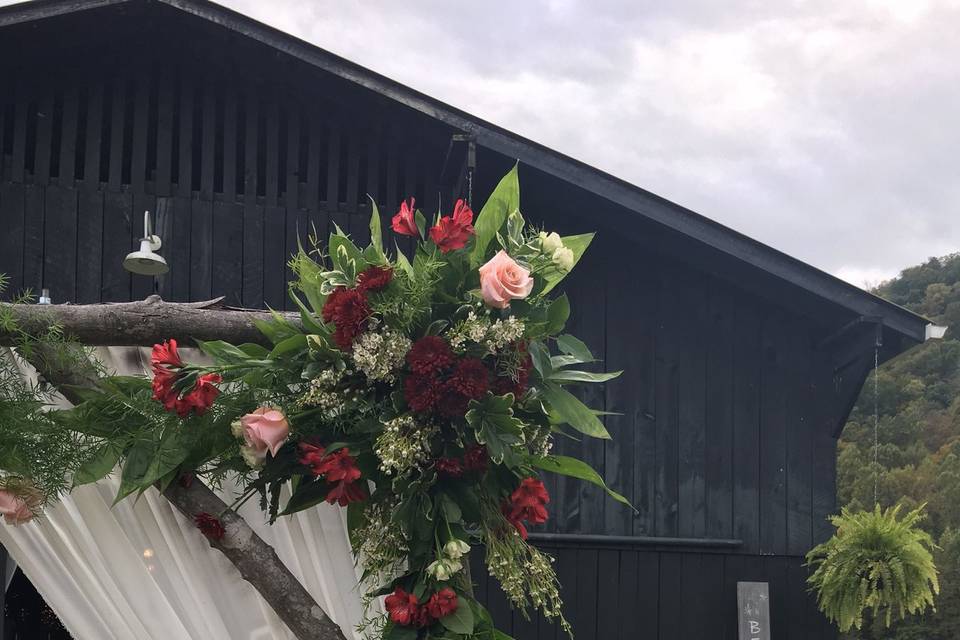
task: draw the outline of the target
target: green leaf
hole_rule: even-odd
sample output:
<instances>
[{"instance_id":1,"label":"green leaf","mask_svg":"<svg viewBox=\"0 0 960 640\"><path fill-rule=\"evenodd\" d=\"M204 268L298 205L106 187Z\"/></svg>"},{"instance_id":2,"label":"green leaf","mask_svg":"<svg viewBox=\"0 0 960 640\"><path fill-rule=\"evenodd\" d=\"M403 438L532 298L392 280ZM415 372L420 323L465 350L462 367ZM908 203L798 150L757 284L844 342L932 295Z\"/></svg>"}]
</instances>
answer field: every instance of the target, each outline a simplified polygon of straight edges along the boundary
<instances>
[{"instance_id":1,"label":"green leaf","mask_svg":"<svg viewBox=\"0 0 960 640\"><path fill-rule=\"evenodd\" d=\"M445 494L441 494L441 500L440 502L442 511L447 522L451 524L462 522L462 512L457 503Z\"/></svg>"},{"instance_id":2,"label":"green leaf","mask_svg":"<svg viewBox=\"0 0 960 640\"><path fill-rule=\"evenodd\" d=\"M503 632L494 628L493 632L493 636L494 640L514 640L514 638Z\"/></svg>"},{"instance_id":3,"label":"green leaf","mask_svg":"<svg viewBox=\"0 0 960 640\"><path fill-rule=\"evenodd\" d=\"M190 453L189 446L184 435L183 424L167 424L158 441L154 433L137 441L128 453L122 470L120 487L114 503L118 502L135 491L143 491L182 463Z\"/></svg>"},{"instance_id":4,"label":"green leaf","mask_svg":"<svg viewBox=\"0 0 960 640\"><path fill-rule=\"evenodd\" d=\"M546 334L555 334L562 330L566 324L570 314L570 305L566 294L564 294L552 301L547 310L547 325L545 331Z\"/></svg>"},{"instance_id":5,"label":"green leaf","mask_svg":"<svg viewBox=\"0 0 960 640\"><path fill-rule=\"evenodd\" d=\"M569 392L558 385L550 382L545 382L541 390L545 400L561 419L578 431L587 435L598 438L609 439L610 436L602 422L593 411Z\"/></svg>"},{"instance_id":6,"label":"green leaf","mask_svg":"<svg viewBox=\"0 0 960 640\"><path fill-rule=\"evenodd\" d=\"M415 222L419 232L420 238L427 239L427 226L426 219L421 210L417 209L414 214Z\"/></svg>"},{"instance_id":7,"label":"green leaf","mask_svg":"<svg viewBox=\"0 0 960 640\"><path fill-rule=\"evenodd\" d=\"M513 415L512 404L514 400L512 393L502 396L489 395L481 401L471 401L465 419L474 428L477 441L487 446L491 459L498 463L502 462L510 466L514 466L515 458L512 449L513 445L520 444L523 422Z\"/></svg>"},{"instance_id":8,"label":"green leaf","mask_svg":"<svg viewBox=\"0 0 960 640\"><path fill-rule=\"evenodd\" d=\"M553 369L547 347L541 341L531 341L528 346L528 350L535 369L542 379L546 379L552 373Z\"/></svg>"},{"instance_id":9,"label":"green leaf","mask_svg":"<svg viewBox=\"0 0 960 640\"><path fill-rule=\"evenodd\" d=\"M487 248L507 219L510 213L519 210L520 202L520 194L517 165L515 165L500 181L481 210L474 224L475 238L474 246L471 252L470 263L475 267L480 265L484 260Z\"/></svg>"},{"instance_id":10,"label":"green leaf","mask_svg":"<svg viewBox=\"0 0 960 640\"><path fill-rule=\"evenodd\" d=\"M215 341L198 341L199 348L205 353L213 358L217 363L226 364L236 364L245 362L251 359L249 355L237 346L221 340Z\"/></svg>"},{"instance_id":11,"label":"green leaf","mask_svg":"<svg viewBox=\"0 0 960 640\"><path fill-rule=\"evenodd\" d=\"M454 612L447 616L440 619L440 623L447 629L453 632L468 636L472 636L474 629L474 617L471 607L465 602L466 598L461 598L461 603Z\"/></svg>"},{"instance_id":12,"label":"green leaf","mask_svg":"<svg viewBox=\"0 0 960 640\"><path fill-rule=\"evenodd\" d=\"M617 378L623 371L597 373L573 370L559 370L553 372L548 379L554 381L562 383L569 382L574 383L578 382L593 383L602 383Z\"/></svg>"},{"instance_id":13,"label":"green leaf","mask_svg":"<svg viewBox=\"0 0 960 640\"><path fill-rule=\"evenodd\" d=\"M384 262L386 261L383 246L380 215L377 204L373 198L368 196L371 203L371 216L369 225L371 241L372 246L376 249L379 255L384 258Z\"/></svg>"},{"instance_id":14,"label":"green leaf","mask_svg":"<svg viewBox=\"0 0 960 640\"><path fill-rule=\"evenodd\" d=\"M603 488L613 499L633 508L625 497L609 488L599 474L588 464L578 459L560 455L550 455L541 457L535 456L528 459L532 465L543 470L575 478L589 482Z\"/></svg>"},{"instance_id":15,"label":"green leaf","mask_svg":"<svg viewBox=\"0 0 960 640\"><path fill-rule=\"evenodd\" d=\"M391 621L384 630L383 636L383 640L415 640L418 636L418 630L416 627L408 626L403 626L395 625Z\"/></svg>"},{"instance_id":16,"label":"green leaf","mask_svg":"<svg viewBox=\"0 0 960 640\"><path fill-rule=\"evenodd\" d=\"M308 482L302 482L297 488L287 503L284 509L279 515L289 515L312 507L324 501L330 489L326 481L316 480Z\"/></svg>"},{"instance_id":17,"label":"green leaf","mask_svg":"<svg viewBox=\"0 0 960 640\"><path fill-rule=\"evenodd\" d=\"M595 234L593 233L562 237L563 245L572 251L574 258L573 265L571 271L576 265L589 246ZM539 295L544 295L548 293L556 286L567 276L569 272L555 271L551 271L544 275L545 284Z\"/></svg>"},{"instance_id":18,"label":"green leaf","mask_svg":"<svg viewBox=\"0 0 960 640\"><path fill-rule=\"evenodd\" d=\"M302 350L307 348L307 337L303 334L298 334L285 339L276 345L270 353L271 359L294 352L298 350Z\"/></svg>"},{"instance_id":19,"label":"green leaf","mask_svg":"<svg viewBox=\"0 0 960 640\"><path fill-rule=\"evenodd\" d=\"M396 254L396 262L398 267L406 273L411 280L416 280L416 274L406 255L400 251L399 247L395 246Z\"/></svg>"},{"instance_id":20,"label":"green leaf","mask_svg":"<svg viewBox=\"0 0 960 640\"><path fill-rule=\"evenodd\" d=\"M348 274L355 274L361 270L366 266L366 262L360 250L339 227L336 227L336 231L330 235L329 244L330 259L336 269Z\"/></svg>"},{"instance_id":21,"label":"green leaf","mask_svg":"<svg viewBox=\"0 0 960 640\"><path fill-rule=\"evenodd\" d=\"M76 487L96 482L109 475L116 466L122 454L122 449L114 443L108 442L101 446L82 464L73 476L73 486Z\"/></svg>"},{"instance_id":22,"label":"green leaf","mask_svg":"<svg viewBox=\"0 0 960 640\"><path fill-rule=\"evenodd\" d=\"M576 359L573 364L593 362L596 360L587 345L577 338L569 334L564 334L556 338L557 345L561 352Z\"/></svg>"}]
</instances>

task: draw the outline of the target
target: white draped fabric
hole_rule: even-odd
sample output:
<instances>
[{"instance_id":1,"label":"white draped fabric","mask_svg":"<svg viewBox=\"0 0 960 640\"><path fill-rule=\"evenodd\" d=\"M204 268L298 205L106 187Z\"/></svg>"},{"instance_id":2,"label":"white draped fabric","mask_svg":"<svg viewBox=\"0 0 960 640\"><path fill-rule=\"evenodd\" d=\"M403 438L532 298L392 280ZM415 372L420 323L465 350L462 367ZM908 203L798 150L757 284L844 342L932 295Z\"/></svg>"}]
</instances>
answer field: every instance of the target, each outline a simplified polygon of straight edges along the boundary
<instances>
[{"instance_id":1,"label":"white draped fabric","mask_svg":"<svg viewBox=\"0 0 960 640\"><path fill-rule=\"evenodd\" d=\"M0 541L76 640L288 639L293 637L271 609L222 554L212 549L197 529L154 489L137 499L129 498L112 507L119 480L113 476L97 484L81 487L61 501L48 507L42 518L21 527L0 526ZM325 504L269 525L253 500L241 508L239 512L263 539L273 546L284 563L324 609L339 624L348 638L360 638L352 631L363 615L342 510ZM100 354L106 365L122 373L141 370L143 351L111 348ZM225 502L232 502L231 488L225 488Z\"/></svg>"}]
</instances>

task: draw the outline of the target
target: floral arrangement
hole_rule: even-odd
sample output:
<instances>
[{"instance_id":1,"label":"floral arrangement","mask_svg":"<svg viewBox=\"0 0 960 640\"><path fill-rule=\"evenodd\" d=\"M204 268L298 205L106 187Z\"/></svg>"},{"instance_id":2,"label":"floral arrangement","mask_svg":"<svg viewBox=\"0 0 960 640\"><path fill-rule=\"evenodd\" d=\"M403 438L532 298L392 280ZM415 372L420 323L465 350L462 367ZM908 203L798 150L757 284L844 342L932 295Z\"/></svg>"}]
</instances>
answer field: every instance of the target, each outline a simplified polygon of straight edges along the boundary
<instances>
[{"instance_id":1,"label":"floral arrangement","mask_svg":"<svg viewBox=\"0 0 960 640\"><path fill-rule=\"evenodd\" d=\"M271 520L326 502L346 509L350 536L368 602L383 597L386 614L370 613L364 624L369 636L391 640L508 637L495 629L489 613L473 598L467 558L482 544L488 572L500 582L511 604L526 615L532 607L569 632L551 559L527 542L528 527L548 521L550 497L540 477L545 471L568 475L606 487L598 474L580 459L551 454L552 438L568 429L590 437L609 438L598 415L569 391L569 385L604 382L618 375L581 370L596 361L584 343L563 331L571 309L567 297L553 292L587 249L593 234L563 237L530 227L520 213L516 167L503 178L477 217L464 200L430 223L410 198L392 218L392 231L416 240L413 256L385 250L376 205L370 220L371 245L361 248L337 228L324 248L302 249L290 262L297 278L289 291L301 314L299 326L279 314L259 327L274 347L209 341L198 345L215 363L206 367L183 362L174 339L153 347L153 381L116 378L73 411L73 424L93 438L76 474L81 484L102 477L122 459L121 497L195 472L213 482L227 474L239 474L249 483L241 501L258 495ZM0 492L0 510L9 520L22 521L35 508L26 495ZM225 534L215 515L201 513L196 523L206 536L217 539ZM153 403L150 432L129 432L129 406L141 418L152 411L144 402ZM88 416L96 416L100 434L90 432ZM284 485L293 489L285 503L280 497Z\"/></svg>"}]
</instances>

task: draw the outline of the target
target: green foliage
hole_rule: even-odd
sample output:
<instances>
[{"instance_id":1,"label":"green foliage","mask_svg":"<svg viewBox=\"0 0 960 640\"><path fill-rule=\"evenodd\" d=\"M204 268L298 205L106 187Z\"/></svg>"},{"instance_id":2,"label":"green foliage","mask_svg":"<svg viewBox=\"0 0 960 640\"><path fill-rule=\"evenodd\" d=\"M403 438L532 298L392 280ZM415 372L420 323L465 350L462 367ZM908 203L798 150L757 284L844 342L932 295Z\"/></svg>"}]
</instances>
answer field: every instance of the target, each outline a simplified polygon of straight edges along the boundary
<instances>
[{"instance_id":1,"label":"green foliage","mask_svg":"<svg viewBox=\"0 0 960 640\"><path fill-rule=\"evenodd\" d=\"M838 503L854 510L873 507L874 472L879 472L879 503L886 507L902 502L908 509L927 502L924 526L942 548L933 554L941 574L941 591L936 612L895 621L890 630L883 627L882 620L865 620L864 629L848 631L847 638L898 640L954 640L960 636L960 544L956 543L956 532L960 530L960 354L960 254L954 254L903 270L898 278L880 285L874 292L950 328L943 340L929 341L883 365L879 372L879 466L874 466L872 451L873 437L873 378L868 380L841 438L838 459Z\"/></svg>"},{"instance_id":2,"label":"green foliage","mask_svg":"<svg viewBox=\"0 0 960 640\"><path fill-rule=\"evenodd\" d=\"M922 506L899 518L900 505L881 511L879 504L873 511L852 511L845 509L831 520L837 530L834 536L808 553L807 560L815 569L808 582L818 595L820 609L845 632L853 627L862 628L864 611L870 609L875 619L882 619L888 627L895 613L902 618L908 614L917 614L934 605L934 595L939 592L939 583L932 553L934 543L930 535L917 526L922 517Z\"/></svg>"}]
</instances>

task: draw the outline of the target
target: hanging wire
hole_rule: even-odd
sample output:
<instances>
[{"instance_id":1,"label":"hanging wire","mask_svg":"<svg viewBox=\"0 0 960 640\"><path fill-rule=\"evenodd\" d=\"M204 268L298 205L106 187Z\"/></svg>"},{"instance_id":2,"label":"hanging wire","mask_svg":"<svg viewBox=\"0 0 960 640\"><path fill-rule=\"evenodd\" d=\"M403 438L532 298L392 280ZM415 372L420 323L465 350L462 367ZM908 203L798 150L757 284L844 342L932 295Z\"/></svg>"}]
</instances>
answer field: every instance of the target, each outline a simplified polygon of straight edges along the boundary
<instances>
[{"instance_id":1,"label":"hanging wire","mask_svg":"<svg viewBox=\"0 0 960 640\"><path fill-rule=\"evenodd\" d=\"M873 381L874 385L874 428L873 432L874 440L873 452L874 472L874 503L878 504L879 462L879 441L878 437L879 425L879 387L878 378L879 356L879 345L875 345L875 356Z\"/></svg>"}]
</instances>

